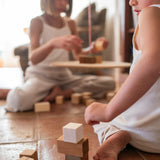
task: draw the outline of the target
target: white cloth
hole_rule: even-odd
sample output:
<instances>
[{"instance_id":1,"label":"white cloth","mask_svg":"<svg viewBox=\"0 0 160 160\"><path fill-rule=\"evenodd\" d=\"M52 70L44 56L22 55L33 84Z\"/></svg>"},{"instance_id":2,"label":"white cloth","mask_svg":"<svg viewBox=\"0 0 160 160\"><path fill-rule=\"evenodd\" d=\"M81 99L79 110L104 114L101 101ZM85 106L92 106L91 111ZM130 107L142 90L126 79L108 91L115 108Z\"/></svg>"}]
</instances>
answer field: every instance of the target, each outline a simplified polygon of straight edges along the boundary
<instances>
[{"instance_id":1,"label":"white cloth","mask_svg":"<svg viewBox=\"0 0 160 160\"><path fill-rule=\"evenodd\" d=\"M125 130L129 132L131 136L131 140L130 144L139 149L148 152L156 153L160 153L160 77L151 88L134 104L128 109L112 121L109 123L100 123L99 125L95 125L94 128L95 131L98 135L100 143L104 142L106 138L112 134L113 134L113 127L117 127L114 129L114 133L119 131L120 130ZM131 68L131 72L134 67L141 57L141 53L143 53L139 50L136 50L134 46L133 53L133 62ZM160 5L154 5L154 7L159 7L160 9ZM106 133L107 135L107 136L102 135L102 133ZM108 130L110 133L108 134ZM134 45L134 40L133 43Z\"/></svg>"},{"instance_id":2,"label":"white cloth","mask_svg":"<svg viewBox=\"0 0 160 160\"><path fill-rule=\"evenodd\" d=\"M10 91L7 97L7 103L6 110L13 112L30 110L33 109L33 105L44 98L54 86L58 85L63 89L71 89L75 92L81 93L82 92L88 91L92 92L95 98L99 98L103 97L106 92L115 89L115 83L112 77L104 76L77 76L73 75L69 69L65 68L51 66L50 63L56 61L67 61L69 60L67 51L63 49L54 49L44 60L36 65L32 65L31 61L29 66L26 72L25 83L21 86L14 89ZM40 18L43 23L43 29L40 42L43 44L55 37L67 35L71 35L70 31L67 21L63 28L59 29L52 27L45 23L41 16Z\"/></svg>"}]
</instances>

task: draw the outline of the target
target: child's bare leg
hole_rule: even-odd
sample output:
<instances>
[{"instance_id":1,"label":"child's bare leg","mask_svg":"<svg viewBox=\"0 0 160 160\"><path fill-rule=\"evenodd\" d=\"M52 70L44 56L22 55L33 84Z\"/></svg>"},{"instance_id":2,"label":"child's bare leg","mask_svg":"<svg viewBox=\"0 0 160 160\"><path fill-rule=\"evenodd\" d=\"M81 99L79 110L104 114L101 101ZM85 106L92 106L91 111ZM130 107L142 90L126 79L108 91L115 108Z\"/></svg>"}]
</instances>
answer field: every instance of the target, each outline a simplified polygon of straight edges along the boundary
<instances>
[{"instance_id":1,"label":"child's bare leg","mask_svg":"<svg viewBox=\"0 0 160 160\"><path fill-rule=\"evenodd\" d=\"M0 89L0 99L6 99L8 94L10 90L11 89Z\"/></svg>"},{"instance_id":2,"label":"child's bare leg","mask_svg":"<svg viewBox=\"0 0 160 160\"><path fill-rule=\"evenodd\" d=\"M96 154L93 158L95 160L117 160L118 155L122 149L126 148L125 147L129 142L131 138L130 137L129 133L126 131L119 131L112 135L101 145Z\"/></svg>"},{"instance_id":3,"label":"child's bare leg","mask_svg":"<svg viewBox=\"0 0 160 160\"><path fill-rule=\"evenodd\" d=\"M70 98L70 97L73 92L74 91L70 89L66 90L62 90L59 86L55 86L49 94L45 97L43 101L51 101L55 100L55 97L59 95L65 96L63 97L65 98Z\"/></svg>"}]
</instances>

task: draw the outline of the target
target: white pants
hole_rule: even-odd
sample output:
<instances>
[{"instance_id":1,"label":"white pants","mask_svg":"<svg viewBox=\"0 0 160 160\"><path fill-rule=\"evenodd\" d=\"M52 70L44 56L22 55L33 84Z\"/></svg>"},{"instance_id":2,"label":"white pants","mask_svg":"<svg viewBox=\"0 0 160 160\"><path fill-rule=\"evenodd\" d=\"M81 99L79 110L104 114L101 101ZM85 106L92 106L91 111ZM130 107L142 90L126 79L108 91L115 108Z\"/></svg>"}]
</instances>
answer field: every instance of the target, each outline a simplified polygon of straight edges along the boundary
<instances>
[{"instance_id":1,"label":"white pants","mask_svg":"<svg viewBox=\"0 0 160 160\"><path fill-rule=\"evenodd\" d=\"M6 110L13 112L21 111L25 111L33 109L33 105L37 102L38 102L44 98L54 86L58 85L59 86L63 89L71 89L75 92L81 93L82 92L88 91L93 93L93 97L96 98L101 98L108 91L114 90L115 88L115 84L114 80L110 77L106 76L76 76L72 75L72 76L66 79L62 77L62 80L57 80L44 77L36 76L37 75L29 77L26 82L20 87L18 87L10 91L7 98L7 103Z\"/></svg>"}]
</instances>

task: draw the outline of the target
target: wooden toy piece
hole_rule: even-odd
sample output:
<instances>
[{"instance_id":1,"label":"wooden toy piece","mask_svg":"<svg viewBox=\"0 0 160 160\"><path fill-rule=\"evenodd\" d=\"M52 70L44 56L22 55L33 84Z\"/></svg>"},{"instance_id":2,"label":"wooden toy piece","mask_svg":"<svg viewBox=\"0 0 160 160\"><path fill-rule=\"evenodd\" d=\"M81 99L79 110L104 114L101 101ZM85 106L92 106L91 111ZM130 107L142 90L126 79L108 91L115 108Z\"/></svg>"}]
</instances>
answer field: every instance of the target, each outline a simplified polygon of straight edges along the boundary
<instances>
[{"instance_id":1,"label":"wooden toy piece","mask_svg":"<svg viewBox=\"0 0 160 160\"><path fill-rule=\"evenodd\" d=\"M82 102L85 106L87 101L87 100L91 99L91 96L85 95L83 96L82 97Z\"/></svg>"},{"instance_id":2,"label":"wooden toy piece","mask_svg":"<svg viewBox=\"0 0 160 160\"><path fill-rule=\"evenodd\" d=\"M95 99L87 99L86 102L86 106L88 106L92 103L95 102Z\"/></svg>"},{"instance_id":3,"label":"wooden toy piece","mask_svg":"<svg viewBox=\"0 0 160 160\"><path fill-rule=\"evenodd\" d=\"M82 102L85 106L86 104L86 102L87 100L92 98L92 92L83 92L82 95Z\"/></svg>"},{"instance_id":4,"label":"wooden toy piece","mask_svg":"<svg viewBox=\"0 0 160 160\"><path fill-rule=\"evenodd\" d=\"M71 123L73 122L66 124L68 125L63 126L63 131L64 141L67 142L74 143L78 143L82 138L83 140L83 125L80 123Z\"/></svg>"},{"instance_id":5,"label":"wooden toy piece","mask_svg":"<svg viewBox=\"0 0 160 160\"><path fill-rule=\"evenodd\" d=\"M70 155L65 155L65 160L88 160L88 152L86 155L82 157L78 157Z\"/></svg>"},{"instance_id":6,"label":"wooden toy piece","mask_svg":"<svg viewBox=\"0 0 160 160\"><path fill-rule=\"evenodd\" d=\"M91 97L92 96L92 92L84 92L83 91L82 96L90 96Z\"/></svg>"},{"instance_id":7,"label":"wooden toy piece","mask_svg":"<svg viewBox=\"0 0 160 160\"><path fill-rule=\"evenodd\" d=\"M102 63L102 56L96 56L96 63Z\"/></svg>"},{"instance_id":8,"label":"wooden toy piece","mask_svg":"<svg viewBox=\"0 0 160 160\"><path fill-rule=\"evenodd\" d=\"M106 47L107 49L108 43L109 42L103 39L99 39L95 41L94 46L95 47L98 52L99 50L99 52L104 50Z\"/></svg>"},{"instance_id":9,"label":"wooden toy piece","mask_svg":"<svg viewBox=\"0 0 160 160\"><path fill-rule=\"evenodd\" d=\"M96 59L95 56L91 56L87 55L89 56L80 56L79 58L79 62L82 63L96 63Z\"/></svg>"},{"instance_id":10,"label":"wooden toy piece","mask_svg":"<svg viewBox=\"0 0 160 160\"><path fill-rule=\"evenodd\" d=\"M82 97L83 96L79 93L73 93L71 96L71 103L74 104L80 104Z\"/></svg>"},{"instance_id":11,"label":"wooden toy piece","mask_svg":"<svg viewBox=\"0 0 160 160\"><path fill-rule=\"evenodd\" d=\"M33 160L35 159L28 157L24 156L18 159L19 160Z\"/></svg>"},{"instance_id":12,"label":"wooden toy piece","mask_svg":"<svg viewBox=\"0 0 160 160\"><path fill-rule=\"evenodd\" d=\"M32 149L28 149L24 150L20 155L20 158L24 156L24 157L28 157L33 159L34 160L38 160L38 158L37 151Z\"/></svg>"},{"instance_id":13,"label":"wooden toy piece","mask_svg":"<svg viewBox=\"0 0 160 160\"><path fill-rule=\"evenodd\" d=\"M45 112L50 111L50 103L48 102L38 102L40 103L36 103L34 106L34 111L37 112Z\"/></svg>"},{"instance_id":14,"label":"wooden toy piece","mask_svg":"<svg viewBox=\"0 0 160 160\"><path fill-rule=\"evenodd\" d=\"M75 143L64 142L63 136L62 136L58 138L57 141L57 149L59 153L63 153L67 155L70 155L78 157L84 157L88 154L89 148L88 138L86 138L86 137L82 139L79 143L75 144Z\"/></svg>"},{"instance_id":15,"label":"wooden toy piece","mask_svg":"<svg viewBox=\"0 0 160 160\"><path fill-rule=\"evenodd\" d=\"M55 104L63 104L64 96L56 96L55 102L57 103Z\"/></svg>"},{"instance_id":16,"label":"wooden toy piece","mask_svg":"<svg viewBox=\"0 0 160 160\"><path fill-rule=\"evenodd\" d=\"M114 97L115 93L116 92L110 92L106 93L106 99L108 103L113 97Z\"/></svg>"}]
</instances>

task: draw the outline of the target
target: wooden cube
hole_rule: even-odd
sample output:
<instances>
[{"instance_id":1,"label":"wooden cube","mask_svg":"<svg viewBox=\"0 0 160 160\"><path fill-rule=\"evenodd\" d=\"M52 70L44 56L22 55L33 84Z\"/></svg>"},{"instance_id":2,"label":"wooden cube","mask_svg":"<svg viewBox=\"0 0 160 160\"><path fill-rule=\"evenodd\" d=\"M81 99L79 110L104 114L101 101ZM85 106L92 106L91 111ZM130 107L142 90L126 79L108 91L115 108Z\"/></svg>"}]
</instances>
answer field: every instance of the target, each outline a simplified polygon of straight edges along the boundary
<instances>
[{"instance_id":1,"label":"wooden cube","mask_svg":"<svg viewBox=\"0 0 160 160\"><path fill-rule=\"evenodd\" d=\"M78 143L82 138L83 140L83 125L80 123L71 123L73 122L69 123L63 127L63 131L64 141L67 142L74 143Z\"/></svg>"},{"instance_id":2,"label":"wooden cube","mask_svg":"<svg viewBox=\"0 0 160 160\"><path fill-rule=\"evenodd\" d=\"M24 156L18 159L19 160L33 160L35 159L28 157Z\"/></svg>"},{"instance_id":3,"label":"wooden cube","mask_svg":"<svg viewBox=\"0 0 160 160\"><path fill-rule=\"evenodd\" d=\"M57 103L55 104L63 104L64 96L56 96L55 102Z\"/></svg>"},{"instance_id":4,"label":"wooden cube","mask_svg":"<svg viewBox=\"0 0 160 160\"><path fill-rule=\"evenodd\" d=\"M91 97L86 95L87 96L83 96L82 98L82 102L85 106L87 101L89 99L91 99Z\"/></svg>"},{"instance_id":5,"label":"wooden cube","mask_svg":"<svg viewBox=\"0 0 160 160\"><path fill-rule=\"evenodd\" d=\"M57 141L57 149L59 153L63 153L67 155L70 155L80 157L85 157L89 150L89 147L88 138L86 138L86 137L82 139L79 143L75 144L75 143L64 142L63 136L62 136L58 138Z\"/></svg>"},{"instance_id":6,"label":"wooden cube","mask_svg":"<svg viewBox=\"0 0 160 160\"><path fill-rule=\"evenodd\" d=\"M83 92L82 94L82 98L84 96L90 96L91 97L92 96L92 92Z\"/></svg>"},{"instance_id":7,"label":"wooden cube","mask_svg":"<svg viewBox=\"0 0 160 160\"><path fill-rule=\"evenodd\" d=\"M86 102L86 106L88 106L92 103L95 102L95 99L87 99Z\"/></svg>"},{"instance_id":8,"label":"wooden cube","mask_svg":"<svg viewBox=\"0 0 160 160\"><path fill-rule=\"evenodd\" d=\"M116 92L110 92L106 93L106 99L108 103L113 97L114 97L115 93Z\"/></svg>"},{"instance_id":9,"label":"wooden cube","mask_svg":"<svg viewBox=\"0 0 160 160\"><path fill-rule=\"evenodd\" d=\"M71 103L74 104L80 104L81 103L82 95L79 93L75 93L71 95Z\"/></svg>"},{"instance_id":10,"label":"wooden cube","mask_svg":"<svg viewBox=\"0 0 160 160\"><path fill-rule=\"evenodd\" d=\"M20 158L24 156L24 157L28 157L33 159L34 160L38 160L38 158L37 151L32 149L28 149L24 150L20 155Z\"/></svg>"},{"instance_id":11,"label":"wooden cube","mask_svg":"<svg viewBox=\"0 0 160 160\"><path fill-rule=\"evenodd\" d=\"M96 63L102 63L102 56L96 56Z\"/></svg>"},{"instance_id":12,"label":"wooden cube","mask_svg":"<svg viewBox=\"0 0 160 160\"><path fill-rule=\"evenodd\" d=\"M45 112L50 111L50 103L48 102L38 102L40 103L36 103L34 106L34 111L37 112Z\"/></svg>"},{"instance_id":13,"label":"wooden cube","mask_svg":"<svg viewBox=\"0 0 160 160\"><path fill-rule=\"evenodd\" d=\"M99 50L99 52L104 50L103 43L104 45L104 41L100 40L97 40L95 43L95 47L98 52Z\"/></svg>"}]
</instances>

